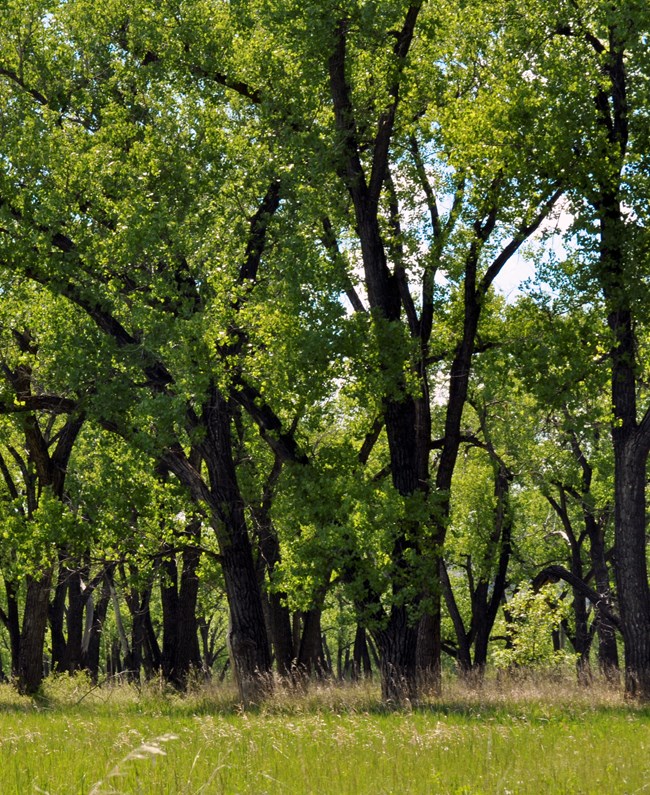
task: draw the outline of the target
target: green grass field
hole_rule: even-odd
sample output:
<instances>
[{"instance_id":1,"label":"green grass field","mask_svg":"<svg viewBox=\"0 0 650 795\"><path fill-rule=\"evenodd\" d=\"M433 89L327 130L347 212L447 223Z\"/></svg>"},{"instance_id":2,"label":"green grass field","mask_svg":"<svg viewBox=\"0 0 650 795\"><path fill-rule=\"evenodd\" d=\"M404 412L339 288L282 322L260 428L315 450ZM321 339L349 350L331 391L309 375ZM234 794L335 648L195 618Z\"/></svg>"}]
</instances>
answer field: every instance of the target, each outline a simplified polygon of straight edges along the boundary
<instances>
[{"instance_id":1,"label":"green grass field","mask_svg":"<svg viewBox=\"0 0 650 795\"><path fill-rule=\"evenodd\" d=\"M300 695L280 692L258 710L241 713L229 688L198 688L185 698L152 686L140 690L125 686L92 689L83 678L48 681L43 697L34 701L20 698L7 686L0 687L0 792L4 795L107 795L111 793L175 794L246 793L346 793L379 795L383 793L513 793L599 793L650 793L650 709L626 705L619 694L601 686L583 691L568 682L489 684L479 692L452 682L441 699L431 699L413 711L387 711L380 708L375 687L315 687Z\"/></svg>"}]
</instances>

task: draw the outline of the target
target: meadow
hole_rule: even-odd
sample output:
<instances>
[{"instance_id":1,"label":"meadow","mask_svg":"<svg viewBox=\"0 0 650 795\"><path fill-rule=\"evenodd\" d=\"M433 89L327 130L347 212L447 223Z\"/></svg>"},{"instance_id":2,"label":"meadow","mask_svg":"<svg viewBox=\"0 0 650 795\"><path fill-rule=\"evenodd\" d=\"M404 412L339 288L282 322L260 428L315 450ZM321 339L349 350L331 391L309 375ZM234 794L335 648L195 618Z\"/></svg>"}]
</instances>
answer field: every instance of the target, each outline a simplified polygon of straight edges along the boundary
<instances>
[{"instance_id":1,"label":"meadow","mask_svg":"<svg viewBox=\"0 0 650 795\"><path fill-rule=\"evenodd\" d=\"M184 697L154 683L141 688L122 684L94 688L84 677L49 679L38 699L21 698L7 685L0 686L0 792L4 795L134 795L207 795L219 793L321 793L367 795L452 793L516 795L528 793L608 793L650 793L650 708L626 704L619 691L601 684L581 689L568 679L527 679L486 683L480 690L454 680L446 683L443 697L426 699L416 709L393 711L380 707L376 685L312 685L307 691L291 692L281 688L262 707L244 712L238 708L234 692L227 686L199 685Z\"/></svg>"}]
</instances>

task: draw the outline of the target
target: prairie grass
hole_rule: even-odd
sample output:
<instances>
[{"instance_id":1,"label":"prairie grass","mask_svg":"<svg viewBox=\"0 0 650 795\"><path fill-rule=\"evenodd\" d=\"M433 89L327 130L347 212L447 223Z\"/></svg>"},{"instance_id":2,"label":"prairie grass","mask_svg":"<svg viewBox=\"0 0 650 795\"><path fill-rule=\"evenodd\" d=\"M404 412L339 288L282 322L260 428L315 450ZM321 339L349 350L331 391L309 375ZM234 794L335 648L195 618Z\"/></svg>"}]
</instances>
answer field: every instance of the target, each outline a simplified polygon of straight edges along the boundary
<instances>
[{"instance_id":1,"label":"prairie grass","mask_svg":"<svg viewBox=\"0 0 650 795\"><path fill-rule=\"evenodd\" d=\"M427 698L416 709L388 710L380 705L376 685L314 685L299 692L277 686L275 695L254 711L240 712L234 691L227 686L197 685L184 697L155 682L139 688L127 685L93 687L82 677L48 679L39 699L19 698L9 686L0 686L0 792L4 795L71 795L256 793L333 793L340 794L465 793L469 795L521 793L650 793L650 709L626 705L619 691L601 683L582 689L567 679L525 678L486 682L480 689L454 679L445 683L444 696Z\"/></svg>"}]
</instances>

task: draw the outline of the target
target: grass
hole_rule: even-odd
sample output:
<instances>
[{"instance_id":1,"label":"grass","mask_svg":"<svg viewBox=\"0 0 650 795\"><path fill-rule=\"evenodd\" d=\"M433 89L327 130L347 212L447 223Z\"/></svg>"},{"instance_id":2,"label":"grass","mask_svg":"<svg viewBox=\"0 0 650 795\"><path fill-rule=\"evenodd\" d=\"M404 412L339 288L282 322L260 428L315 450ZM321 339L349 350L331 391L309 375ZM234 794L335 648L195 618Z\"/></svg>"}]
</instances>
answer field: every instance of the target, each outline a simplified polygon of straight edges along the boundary
<instances>
[{"instance_id":1,"label":"grass","mask_svg":"<svg viewBox=\"0 0 650 795\"><path fill-rule=\"evenodd\" d=\"M479 691L454 681L447 684L443 698L432 698L414 710L388 711L381 708L375 686L315 686L301 694L280 691L256 711L239 712L233 691L226 687L199 686L184 698L155 684L139 689L124 685L93 689L83 678L62 678L48 681L39 700L20 698L7 686L0 686L0 790L3 795L104 795L120 793L209 795L213 793L353 793L357 795L391 793L501 793L581 793L650 793L650 709L626 705L619 693L601 685L585 691L567 681L514 681L488 684Z\"/></svg>"}]
</instances>

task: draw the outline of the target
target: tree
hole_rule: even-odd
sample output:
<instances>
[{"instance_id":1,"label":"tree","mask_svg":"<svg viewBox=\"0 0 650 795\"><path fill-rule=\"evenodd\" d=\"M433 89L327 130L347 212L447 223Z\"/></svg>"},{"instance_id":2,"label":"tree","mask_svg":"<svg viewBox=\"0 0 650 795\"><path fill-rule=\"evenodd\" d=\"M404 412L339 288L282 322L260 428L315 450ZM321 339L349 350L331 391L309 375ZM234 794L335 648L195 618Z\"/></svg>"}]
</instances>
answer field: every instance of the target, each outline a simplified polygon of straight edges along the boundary
<instances>
[{"instance_id":1,"label":"tree","mask_svg":"<svg viewBox=\"0 0 650 795\"><path fill-rule=\"evenodd\" d=\"M8 629L12 644L13 671L21 692L32 693L39 688L43 674L42 663L50 593L57 557L62 572L69 566L67 543L75 544L80 528L70 509L66 483L68 464L86 417L75 400L61 398L48 392L48 370L53 362L45 355L45 366L38 368L39 335L32 331L30 312L18 310L9 320L5 314L2 328L4 345L0 360L3 379L0 413L12 415L0 460L0 469L6 491L6 524L14 528L17 537L13 539L4 575L9 609L2 619ZM18 582L25 577L25 599L21 627L19 631L17 602ZM15 305L15 296L6 294L3 311ZM52 308L49 304L45 311L39 306L35 314L42 317ZM76 610L76 629L81 632L80 614ZM74 624L71 605L69 627ZM47 347L47 332L43 335Z\"/></svg>"},{"instance_id":2,"label":"tree","mask_svg":"<svg viewBox=\"0 0 650 795\"><path fill-rule=\"evenodd\" d=\"M505 68L497 77L482 67L479 52L462 46L460 26L474 24L453 6L439 11L419 3L384 6L374 15L361 3L342 11L335 8L292 10L286 28L280 27L289 51L299 57L302 85L317 76L318 100L327 103L335 123L321 133L318 157L333 167L329 218L325 220L324 243L336 257L346 255L338 239L354 254L348 258L351 283L360 275L362 296L348 290L354 310L366 315L375 370L372 374L386 434L390 480L403 509L387 551L391 563L389 608L382 618L382 596L368 583L365 601L374 605L382 664L382 694L389 701L417 697L417 613L424 608L436 620L439 595L436 571L446 532L452 478L461 439L461 422L483 306L497 273L550 212L560 193L557 182L541 173L530 173L526 191L519 180L517 131L522 120L505 109L515 90ZM497 121L482 152L472 151L467 142L491 112L496 95L505 102L497 107L510 128L497 153ZM445 377L450 385L439 439L432 428L431 399L436 379ZM452 320L444 343L432 336L437 313ZM292 27L293 15L298 15L309 32L303 41ZM467 127L460 122L471 101L475 110ZM476 80L467 78L465 67L469 60L476 68ZM434 670L438 665L435 653L422 663ZM441 289L435 277L444 275L450 290ZM435 365L443 360L449 365L444 377ZM482 45L489 49L494 39L478 35ZM297 126L308 130L310 121L303 115ZM442 198L449 199L449 212L442 211ZM432 466L431 449L441 451ZM371 63L373 80L366 80ZM272 102L279 94L269 91Z\"/></svg>"},{"instance_id":3,"label":"tree","mask_svg":"<svg viewBox=\"0 0 650 795\"><path fill-rule=\"evenodd\" d=\"M306 243L293 236L287 247L278 235L277 279L259 274L273 221L279 210L281 185L267 132L239 98L241 85L228 91L218 71L207 75L197 62L186 64L185 35L192 32L192 14L171 30L150 8L110 6L99 23L94 3L14 3L3 7L0 69L3 100L13 109L1 131L4 154L0 192L4 278L29 279L67 300L93 322L101 337L95 356L79 356L78 368L96 383L85 409L98 422L150 454L160 467L176 476L206 512L217 539L231 615L230 647L243 701L254 700L267 684L271 661L259 585L237 473L233 429L241 405L250 410L272 447L288 459L300 458L295 439L282 431L280 419L264 404L264 373L259 370L269 348L268 327L258 323L263 302L284 295L289 306L309 304L297 283L281 277L287 258ZM64 344L73 348L79 343L73 332Z\"/></svg>"},{"instance_id":4,"label":"tree","mask_svg":"<svg viewBox=\"0 0 650 795\"><path fill-rule=\"evenodd\" d=\"M541 492L561 522L561 532L568 545L568 564L571 574L585 585L593 579L598 597L594 606L597 616L590 630L587 625L589 604L584 588L574 587L574 632L571 638L579 658L579 676L589 677L589 652L594 631L599 633L599 665L606 675L615 676L618 660L615 628L603 611L612 612L615 600L610 580L612 500L612 459L606 431L609 421L606 366L602 353L604 349L604 331L597 305L584 308L576 304L580 296L566 286L561 295L538 294L536 302L522 298L513 310L513 321L521 330L521 338L515 342L513 350L517 359L525 363L518 369L535 404L530 413L539 415L535 447L528 458L527 475ZM594 362L603 362L595 368Z\"/></svg>"},{"instance_id":5,"label":"tree","mask_svg":"<svg viewBox=\"0 0 650 795\"><path fill-rule=\"evenodd\" d=\"M647 40L650 23L646 3L601 2L586 8L570 2L553 9L552 18L534 16L535 33L526 28L531 43L530 68L537 82L545 81L548 91L565 104L558 111L558 120L565 128L559 133L563 151L572 150L580 154L580 166L571 173L573 224L583 258L574 281L591 297L595 286L601 293L610 338L606 347L611 370L610 385L612 412L611 433L614 456L615 571L625 650L626 691L643 700L650 698L650 592L647 568L645 518L646 465L650 446L650 415L642 397L644 361L638 342L640 330L647 321L644 298L647 275L647 186L648 135L645 111L647 104ZM519 7L519 12L530 22L530 8Z\"/></svg>"}]
</instances>

